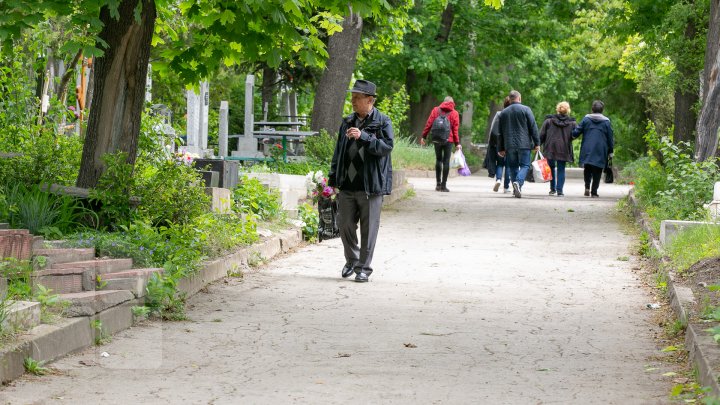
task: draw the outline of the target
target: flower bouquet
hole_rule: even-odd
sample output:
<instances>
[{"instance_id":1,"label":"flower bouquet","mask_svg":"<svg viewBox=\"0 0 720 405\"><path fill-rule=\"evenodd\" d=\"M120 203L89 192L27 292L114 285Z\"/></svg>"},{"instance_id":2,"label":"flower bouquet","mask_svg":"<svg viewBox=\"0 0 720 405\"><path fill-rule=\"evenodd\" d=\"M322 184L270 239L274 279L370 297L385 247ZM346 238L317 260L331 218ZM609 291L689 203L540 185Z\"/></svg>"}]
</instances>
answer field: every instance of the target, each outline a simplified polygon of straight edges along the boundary
<instances>
[{"instance_id":1,"label":"flower bouquet","mask_svg":"<svg viewBox=\"0 0 720 405\"><path fill-rule=\"evenodd\" d=\"M337 225L337 200L336 202L337 191L326 183L328 183L321 170L315 172L311 172L306 175L306 182L308 193L311 197L314 203L317 203L319 215L318 240L329 239L334 238L339 236L339 229Z\"/></svg>"}]
</instances>

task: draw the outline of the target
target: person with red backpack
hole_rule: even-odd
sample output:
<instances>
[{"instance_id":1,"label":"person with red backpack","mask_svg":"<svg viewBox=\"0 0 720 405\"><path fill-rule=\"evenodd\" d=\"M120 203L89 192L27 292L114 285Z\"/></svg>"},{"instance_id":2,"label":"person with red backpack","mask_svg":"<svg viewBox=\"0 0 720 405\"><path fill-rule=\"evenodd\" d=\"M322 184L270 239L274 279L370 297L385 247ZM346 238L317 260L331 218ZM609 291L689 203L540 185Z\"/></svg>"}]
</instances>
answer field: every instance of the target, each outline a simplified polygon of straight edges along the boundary
<instances>
[{"instance_id":1,"label":"person with red backpack","mask_svg":"<svg viewBox=\"0 0 720 405\"><path fill-rule=\"evenodd\" d=\"M446 186L450 167L450 157L452 150L452 145L455 145L457 151L462 149L458 132L460 121L459 114L455 109L455 104L452 97L447 96L444 100L438 107L434 108L429 116L420 141L421 145L425 145L428 134L432 135L430 141L434 144L436 159L435 169L436 173L436 191L449 192L449 190Z\"/></svg>"}]
</instances>

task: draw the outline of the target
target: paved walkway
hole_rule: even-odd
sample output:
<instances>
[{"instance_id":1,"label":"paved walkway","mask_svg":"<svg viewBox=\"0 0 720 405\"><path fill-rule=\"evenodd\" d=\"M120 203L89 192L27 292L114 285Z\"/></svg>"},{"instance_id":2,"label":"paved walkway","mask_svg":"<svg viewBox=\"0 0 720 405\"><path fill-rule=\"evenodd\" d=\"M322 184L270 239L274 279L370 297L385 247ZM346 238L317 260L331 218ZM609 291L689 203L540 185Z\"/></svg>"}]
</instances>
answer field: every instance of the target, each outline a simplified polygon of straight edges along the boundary
<instances>
[{"instance_id":1,"label":"paved walkway","mask_svg":"<svg viewBox=\"0 0 720 405\"><path fill-rule=\"evenodd\" d=\"M116 336L111 343L55 362L59 375L23 378L0 392L0 400L8 403L201 404L331 404L348 403L445 404L666 404L671 384L660 377L664 366L651 359L660 352L651 338L657 327L650 323L650 312L643 309L650 298L631 269L634 261L621 260L630 255L631 237L623 233L613 216L616 200L628 192L625 186L601 185L599 199L583 198L581 180L569 180L564 198L547 196L548 185L527 183L522 200L491 191L491 180L479 175L449 180L450 193L434 192L434 179L411 179L418 195L384 211L371 283L361 284L339 278L343 258L339 239L301 249L249 275L214 285L190 301L189 322L167 322L132 328Z\"/></svg>"}]
</instances>

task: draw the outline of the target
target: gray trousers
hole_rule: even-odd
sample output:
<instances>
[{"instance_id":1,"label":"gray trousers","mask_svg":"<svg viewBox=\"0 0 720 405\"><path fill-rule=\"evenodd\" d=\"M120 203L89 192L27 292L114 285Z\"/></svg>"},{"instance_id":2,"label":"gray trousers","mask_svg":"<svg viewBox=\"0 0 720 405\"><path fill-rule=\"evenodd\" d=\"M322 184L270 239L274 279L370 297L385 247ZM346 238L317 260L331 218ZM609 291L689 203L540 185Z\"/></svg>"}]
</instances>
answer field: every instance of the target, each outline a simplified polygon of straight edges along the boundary
<instances>
[{"instance_id":1,"label":"gray trousers","mask_svg":"<svg viewBox=\"0 0 720 405\"><path fill-rule=\"evenodd\" d=\"M344 248L346 263L353 265L355 273L364 272L369 275L373 272L371 265L380 223L380 218L383 196L368 196L364 191L354 192L341 190L338 196L338 213L337 218L340 235ZM358 220L360 224L361 243L359 247L357 234Z\"/></svg>"}]
</instances>

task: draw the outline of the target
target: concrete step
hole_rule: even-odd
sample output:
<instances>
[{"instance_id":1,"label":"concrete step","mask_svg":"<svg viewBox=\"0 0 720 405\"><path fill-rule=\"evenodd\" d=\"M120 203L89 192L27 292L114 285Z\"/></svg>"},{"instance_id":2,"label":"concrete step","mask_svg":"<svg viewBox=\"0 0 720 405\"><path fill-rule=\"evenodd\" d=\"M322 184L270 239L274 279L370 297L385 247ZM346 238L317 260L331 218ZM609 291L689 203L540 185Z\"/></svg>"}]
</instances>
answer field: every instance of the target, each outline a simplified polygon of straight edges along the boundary
<instances>
[{"instance_id":1,"label":"concrete step","mask_svg":"<svg viewBox=\"0 0 720 405\"><path fill-rule=\"evenodd\" d=\"M75 268L51 269L36 271L32 273L32 279L33 289L35 290L37 285L42 285L43 287L51 289L53 293L58 294L76 293L85 290L93 290L95 284L93 275L95 271L77 267ZM84 282L84 277L89 279Z\"/></svg>"},{"instance_id":2,"label":"concrete step","mask_svg":"<svg viewBox=\"0 0 720 405\"><path fill-rule=\"evenodd\" d=\"M7 223L0 223L0 229L9 229L9 224Z\"/></svg>"},{"instance_id":3,"label":"concrete step","mask_svg":"<svg viewBox=\"0 0 720 405\"><path fill-rule=\"evenodd\" d=\"M151 276L156 273L160 274L165 270L161 268L147 268L143 269L136 269L119 272L109 273L101 275L100 285L102 285L103 289L118 290L127 290L132 292L135 297L143 297L147 294L146 287Z\"/></svg>"},{"instance_id":4,"label":"concrete step","mask_svg":"<svg viewBox=\"0 0 720 405\"><path fill-rule=\"evenodd\" d=\"M8 301L6 309L6 316L2 323L2 330L28 330L40 324L41 320L40 321L41 306L39 302L19 301Z\"/></svg>"},{"instance_id":5,"label":"concrete step","mask_svg":"<svg viewBox=\"0 0 720 405\"><path fill-rule=\"evenodd\" d=\"M95 248L47 248L45 249L38 249L33 251L33 256L37 258L41 256L45 257L44 262L44 266L40 268L40 260L35 259L34 264L37 270L41 270L45 268L50 268L55 265L63 263L92 260L95 256Z\"/></svg>"},{"instance_id":6,"label":"concrete step","mask_svg":"<svg viewBox=\"0 0 720 405\"><path fill-rule=\"evenodd\" d=\"M125 290L104 290L100 291L89 291L67 294L60 294L59 298L70 303L69 307L65 311L65 315L69 317L88 316L94 315L104 310L118 305L128 301L134 298L133 292Z\"/></svg>"},{"instance_id":7,"label":"concrete step","mask_svg":"<svg viewBox=\"0 0 720 405\"><path fill-rule=\"evenodd\" d=\"M0 229L0 257L5 258L11 257L20 260L26 260L30 259L32 252L32 247L33 235L29 234L29 231L25 229Z\"/></svg>"},{"instance_id":8,"label":"concrete step","mask_svg":"<svg viewBox=\"0 0 720 405\"><path fill-rule=\"evenodd\" d=\"M93 269L98 274L104 274L118 272L132 269L133 264L132 259L126 258L121 259L97 259L91 260L77 261L54 264L50 267L56 269L71 268L80 268Z\"/></svg>"}]
</instances>

